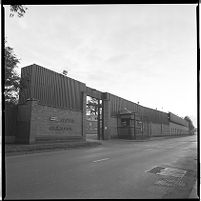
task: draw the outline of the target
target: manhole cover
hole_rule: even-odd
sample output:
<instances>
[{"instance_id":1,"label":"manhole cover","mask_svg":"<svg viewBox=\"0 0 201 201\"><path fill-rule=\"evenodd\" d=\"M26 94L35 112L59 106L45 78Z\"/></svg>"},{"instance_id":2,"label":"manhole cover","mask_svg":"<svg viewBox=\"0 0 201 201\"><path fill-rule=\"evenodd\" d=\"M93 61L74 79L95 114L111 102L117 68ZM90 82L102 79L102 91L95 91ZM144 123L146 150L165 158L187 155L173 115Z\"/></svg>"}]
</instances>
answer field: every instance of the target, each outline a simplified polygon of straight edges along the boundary
<instances>
[{"instance_id":1,"label":"manhole cover","mask_svg":"<svg viewBox=\"0 0 201 201\"><path fill-rule=\"evenodd\" d=\"M169 187L173 186L173 183L172 182L168 182L164 180L159 180L154 184L157 185L168 186Z\"/></svg>"},{"instance_id":2,"label":"manhole cover","mask_svg":"<svg viewBox=\"0 0 201 201\"><path fill-rule=\"evenodd\" d=\"M173 179L172 177L168 178L163 178L159 180L154 184L157 185L158 185L170 187L175 186L184 187L185 185L185 183L181 180L177 178Z\"/></svg>"},{"instance_id":3,"label":"manhole cover","mask_svg":"<svg viewBox=\"0 0 201 201\"><path fill-rule=\"evenodd\" d=\"M159 175L170 176L182 178L185 174L187 171L179 169L173 168L166 168L162 169L160 170L162 171L155 173Z\"/></svg>"}]
</instances>

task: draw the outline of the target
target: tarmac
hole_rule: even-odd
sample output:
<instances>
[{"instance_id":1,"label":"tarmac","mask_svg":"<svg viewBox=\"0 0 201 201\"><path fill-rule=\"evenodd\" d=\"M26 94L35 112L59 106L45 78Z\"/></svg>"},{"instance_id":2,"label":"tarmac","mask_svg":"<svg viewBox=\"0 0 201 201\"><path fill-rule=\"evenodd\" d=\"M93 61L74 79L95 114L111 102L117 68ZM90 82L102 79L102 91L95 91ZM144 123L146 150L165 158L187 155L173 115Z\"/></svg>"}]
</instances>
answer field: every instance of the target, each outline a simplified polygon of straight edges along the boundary
<instances>
[{"instance_id":1,"label":"tarmac","mask_svg":"<svg viewBox=\"0 0 201 201\"><path fill-rule=\"evenodd\" d=\"M40 152L53 151L69 149L78 148L91 147L95 147L102 144L101 140L90 139L86 141L72 142L55 142L41 143L25 145L26 144L6 144L5 147L5 155L8 156L18 155L35 153ZM160 140L165 139L172 138L172 136L169 136L165 137L154 137L146 139L133 140L121 139L117 139L120 140L134 142L139 142L156 140ZM197 190L198 185L197 181L196 181L189 196L189 199L199 199L198 194L198 188ZM178 136L173 136L176 137ZM200 184L199 187L200 189Z\"/></svg>"}]
</instances>

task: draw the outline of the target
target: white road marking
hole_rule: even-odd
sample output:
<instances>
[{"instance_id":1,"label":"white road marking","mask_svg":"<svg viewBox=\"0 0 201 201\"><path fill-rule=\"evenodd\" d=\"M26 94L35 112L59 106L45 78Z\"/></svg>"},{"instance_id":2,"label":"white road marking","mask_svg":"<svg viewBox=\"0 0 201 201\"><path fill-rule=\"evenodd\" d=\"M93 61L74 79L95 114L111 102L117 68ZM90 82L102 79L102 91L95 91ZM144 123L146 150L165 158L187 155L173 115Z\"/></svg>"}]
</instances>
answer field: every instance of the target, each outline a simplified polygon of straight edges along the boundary
<instances>
[{"instance_id":1,"label":"white road marking","mask_svg":"<svg viewBox=\"0 0 201 201\"><path fill-rule=\"evenodd\" d=\"M102 159L101 159L93 161L94 162L98 162L110 159L111 158L104 158Z\"/></svg>"}]
</instances>

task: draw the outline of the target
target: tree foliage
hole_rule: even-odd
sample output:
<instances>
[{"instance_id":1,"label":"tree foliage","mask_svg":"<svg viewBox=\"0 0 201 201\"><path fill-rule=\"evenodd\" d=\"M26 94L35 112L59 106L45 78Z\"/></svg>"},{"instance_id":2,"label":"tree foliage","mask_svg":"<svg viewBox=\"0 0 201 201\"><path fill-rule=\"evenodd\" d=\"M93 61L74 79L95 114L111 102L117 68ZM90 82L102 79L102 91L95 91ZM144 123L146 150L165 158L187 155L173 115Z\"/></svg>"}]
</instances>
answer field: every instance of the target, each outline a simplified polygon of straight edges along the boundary
<instances>
[{"instance_id":1,"label":"tree foliage","mask_svg":"<svg viewBox=\"0 0 201 201\"><path fill-rule=\"evenodd\" d=\"M5 76L4 83L5 87L4 91L5 101L7 103L17 104L18 100L18 95L20 83L20 78L18 74L16 72L17 64L21 62L19 60L14 53L13 48L9 47L10 46L5 46L4 51L4 62Z\"/></svg>"},{"instance_id":2,"label":"tree foliage","mask_svg":"<svg viewBox=\"0 0 201 201\"><path fill-rule=\"evenodd\" d=\"M17 13L18 17L23 17L27 9L27 8L22 5L10 5L10 9L11 13L10 12L10 17L12 17L16 14L14 13Z\"/></svg>"},{"instance_id":3,"label":"tree foliage","mask_svg":"<svg viewBox=\"0 0 201 201\"><path fill-rule=\"evenodd\" d=\"M20 85L20 78L16 71L17 66L20 62L16 55L15 56L13 48L6 46L6 39L4 42L4 67L5 73L4 86L5 84L4 91L5 103L8 104L17 104L18 100L19 89ZM18 16L19 17L23 17L27 9L25 6L21 5L10 5L10 17L13 17L16 13Z\"/></svg>"},{"instance_id":4,"label":"tree foliage","mask_svg":"<svg viewBox=\"0 0 201 201\"><path fill-rule=\"evenodd\" d=\"M87 101L87 112L91 114L92 115L98 115L98 100L95 98L91 98L91 99Z\"/></svg>"}]
</instances>

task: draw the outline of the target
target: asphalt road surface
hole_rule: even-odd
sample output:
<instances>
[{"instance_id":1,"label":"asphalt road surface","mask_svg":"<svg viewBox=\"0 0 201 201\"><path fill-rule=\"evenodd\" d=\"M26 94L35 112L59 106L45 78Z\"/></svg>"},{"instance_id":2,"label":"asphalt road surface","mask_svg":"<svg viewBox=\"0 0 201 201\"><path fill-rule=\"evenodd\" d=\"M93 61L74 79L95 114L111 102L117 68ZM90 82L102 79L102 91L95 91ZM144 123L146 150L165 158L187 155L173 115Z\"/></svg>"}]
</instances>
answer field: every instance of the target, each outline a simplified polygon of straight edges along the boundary
<instances>
[{"instance_id":1,"label":"asphalt road surface","mask_svg":"<svg viewBox=\"0 0 201 201\"><path fill-rule=\"evenodd\" d=\"M188 198L192 188L197 178L196 174L197 170L197 145L196 136L188 136L184 137L140 142L121 140L115 140L103 141L103 144L93 148L81 148L77 149L30 154L6 157L6 195L5 199L29 199L70 198L122 198L127 199L148 198L152 199L157 198Z\"/></svg>"}]
</instances>

